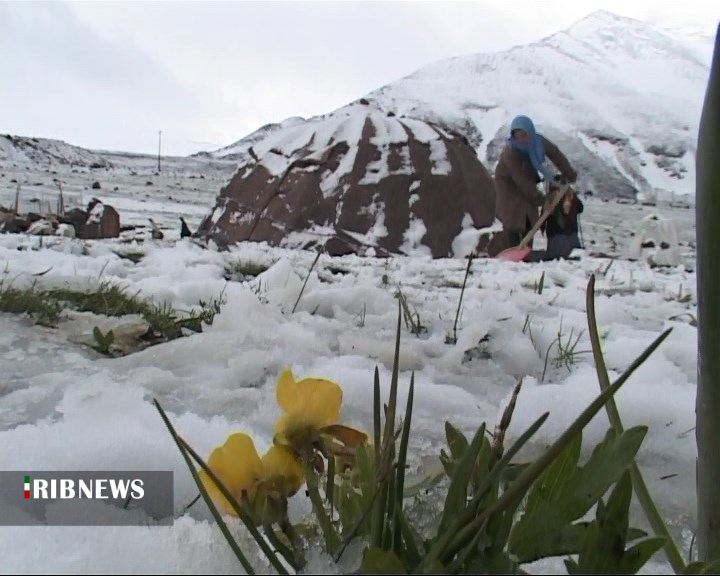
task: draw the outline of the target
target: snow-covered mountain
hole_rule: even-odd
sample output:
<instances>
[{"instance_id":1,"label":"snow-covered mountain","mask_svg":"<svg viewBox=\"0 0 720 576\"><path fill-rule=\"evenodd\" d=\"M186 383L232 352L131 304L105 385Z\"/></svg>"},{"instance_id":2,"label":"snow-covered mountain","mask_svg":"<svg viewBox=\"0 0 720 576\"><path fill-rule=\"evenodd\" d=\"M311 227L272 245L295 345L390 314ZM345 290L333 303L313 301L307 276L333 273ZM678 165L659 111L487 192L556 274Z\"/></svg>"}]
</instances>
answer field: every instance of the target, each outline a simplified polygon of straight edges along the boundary
<instances>
[{"instance_id":1,"label":"snow-covered mountain","mask_svg":"<svg viewBox=\"0 0 720 576\"><path fill-rule=\"evenodd\" d=\"M702 36L691 39L642 22L600 11L580 21L572 27L540 41L500 53L465 56L438 62L366 96L380 107L404 114L439 120L462 129L488 164L493 165L508 133L508 124L516 114L527 114L535 119L539 129L561 146L582 173L584 186L605 195L618 195L693 192L695 149L700 114L709 71L708 59L704 57Z\"/></svg>"},{"instance_id":2,"label":"snow-covered mountain","mask_svg":"<svg viewBox=\"0 0 720 576\"><path fill-rule=\"evenodd\" d=\"M693 193L695 152L699 118L708 76L713 39L691 31L668 31L643 22L599 11L580 21L568 29L537 42L498 53L463 56L437 62L365 96L360 100L386 113L421 119L456 130L466 136L488 168L492 169L506 138L510 121L517 113L533 116L540 131L560 146L579 171L581 188L602 196L648 197ZM269 125L230 146L210 154L214 157L244 160L262 139L283 140L283 132L297 134L304 121L294 118L279 124ZM344 107L321 118L343 113ZM316 118L306 121L310 131Z\"/></svg>"},{"instance_id":3,"label":"snow-covered mountain","mask_svg":"<svg viewBox=\"0 0 720 576\"><path fill-rule=\"evenodd\" d=\"M260 143L275 133L301 125L306 121L301 117L292 117L277 123L272 123L265 125L234 143L212 152L202 152L191 155L194 157L207 157L220 158L230 160L239 160L246 154L250 146Z\"/></svg>"},{"instance_id":4,"label":"snow-covered mountain","mask_svg":"<svg viewBox=\"0 0 720 576\"><path fill-rule=\"evenodd\" d=\"M7 162L15 162L48 165L52 164L90 166L106 168L112 166L111 162L104 158L99 153L75 146L59 140L6 135L0 135L0 161Z\"/></svg>"}]
</instances>

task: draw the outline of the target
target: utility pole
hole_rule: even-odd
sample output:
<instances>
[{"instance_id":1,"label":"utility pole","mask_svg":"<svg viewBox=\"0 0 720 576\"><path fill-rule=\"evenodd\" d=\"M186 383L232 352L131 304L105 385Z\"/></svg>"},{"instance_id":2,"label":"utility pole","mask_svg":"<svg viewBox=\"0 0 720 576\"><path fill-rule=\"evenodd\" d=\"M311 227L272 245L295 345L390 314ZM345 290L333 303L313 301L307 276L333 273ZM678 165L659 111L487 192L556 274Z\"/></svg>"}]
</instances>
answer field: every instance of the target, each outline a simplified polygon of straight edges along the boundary
<instances>
[{"instance_id":1,"label":"utility pole","mask_svg":"<svg viewBox=\"0 0 720 576\"><path fill-rule=\"evenodd\" d=\"M162 132L161 129L158 133L158 172L160 172L161 168L161 136Z\"/></svg>"}]
</instances>

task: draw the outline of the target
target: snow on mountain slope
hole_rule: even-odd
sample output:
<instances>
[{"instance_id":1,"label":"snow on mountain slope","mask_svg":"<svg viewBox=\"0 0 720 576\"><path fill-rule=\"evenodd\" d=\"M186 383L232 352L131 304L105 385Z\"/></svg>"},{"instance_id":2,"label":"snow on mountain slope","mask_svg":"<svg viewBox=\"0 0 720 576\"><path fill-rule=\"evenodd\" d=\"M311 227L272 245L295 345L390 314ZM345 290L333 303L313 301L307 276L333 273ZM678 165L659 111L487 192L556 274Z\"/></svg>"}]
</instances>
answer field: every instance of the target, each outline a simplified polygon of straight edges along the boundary
<instances>
[{"instance_id":1,"label":"snow on mountain slope","mask_svg":"<svg viewBox=\"0 0 720 576\"><path fill-rule=\"evenodd\" d=\"M232 160L236 160L244 156L249 147L262 141L266 138L279 131L299 125L306 121L301 117L292 117L278 123L271 123L263 126L249 135L232 144L212 152L202 152L192 155L195 157L208 157Z\"/></svg>"},{"instance_id":2,"label":"snow on mountain slope","mask_svg":"<svg viewBox=\"0 0 720 576\"><path fill-rule=\"evenodd\" d=\"M0 161L41 164L46 165L55 164L106 167L110 167L113 165L98 153L75 146L59 140L5 135L0 135Z\"/></svg>"},{"instance_id":3,"label":"snow on mountain slope","mask_svg":"<svg viewBox=\"0 0 720 576\"><path fill-rule=\"evenodd\" d=\"M513 116L526 113L535 119L539 129L560 146L581 172L581 187L604 196L649 196L692 193L694 189L694 169L697 129L709 70L705 47L707 37L667 32L649 24L600 11L580 21L572 27L540 41L499 53L470 55L437 62L365 96L381 109L449 125L467 135L489 167L494 167Z\"/></svg>"}]
</instances>

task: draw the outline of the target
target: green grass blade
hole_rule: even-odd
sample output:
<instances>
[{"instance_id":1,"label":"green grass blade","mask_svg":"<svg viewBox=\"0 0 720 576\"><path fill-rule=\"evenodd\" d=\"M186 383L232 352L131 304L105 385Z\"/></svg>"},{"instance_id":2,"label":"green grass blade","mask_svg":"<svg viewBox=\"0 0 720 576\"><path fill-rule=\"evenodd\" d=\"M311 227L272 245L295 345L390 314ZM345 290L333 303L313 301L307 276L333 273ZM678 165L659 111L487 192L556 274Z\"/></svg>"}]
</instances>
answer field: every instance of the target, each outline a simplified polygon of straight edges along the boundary
<instances>
[{"instance_id":1,"label":"green grass blade","mask_svg":"<svg viewBox=\"0 0 720 576\"><path fill-rule=\"evenodd\" d=\"M417 538L420 538L414 532L407 519L402 508L401 508L396 511L396 515L402 536L402 540L405 545L406 557L408 562L411 566L415 566L421 561L422 557L418 547ZM398 545L395 549L399 549Z\"/></svg>"},{"instance_id":2,"label":"green grass blade","mask_svg":"<svg viewBox=\"0 0 720 576\"><path fill-rule=\"evenodd\" d=\"M436 543L429 553L428 565L434 560L442 556L453 555L461 546L464 536L462 530L478 515L478 508L488 490L500 477L504 468L509 464L512 459L531 438L549 417L549 413L545 413L529 427L507 451L502 458L482 481L472 501L465 512L459 516L456 520Z\"/></svg>"},{"instance_id":3,"label":"green grass blade","mask_svg":"<svg viewBox=\"0 0 720 576\"><path fill-rule=\"evenodd\" d=\"M475 434L469 448L465 453L455 469L451 479L446 498L442 517L440 523L439 531L443 533L453 524L455 519L464 512L467 506L467 493L478 459L478 455L485 441L485 424L483 423Z\"/></svg>"},{"instance_id":4,"label":"green grass blade","mask_svg":"<svg viewBox=\"0 0 720 576\"><path fill-rule=\"evenodd\" d=\"M407 460L407 454L411 424L412 413L414 397L414 371L411 378L401 439L399 450L396 475L396 479L394 527L395 540L394 547L396 551L400 549L402 536L401 532L400 519L404 497L405 475L405 471Z\"/></svg>"},{"instance_id":5,"label":"green grass blade","mask_svg":"<svg viewBox=\"0 0 720 576\"><path fill-rule=\"evenodd\" d=\"M330 515L332 519L334 507L335 469L335 458L331 456L328 459L327 476L326 487L325 491L328 502L330 509Z\"/></svg>"},{"instance_id":6,"label":"green grass blade","mask_svg":"<svg viewBox=\"0 0 720 576\"><path fill-rule=\"evenodd\" d=\"M684 573L686 567L685 562L649 492L647 485L637 464L633 461L630 467L630 474L635 493L655 534L664 539L664 550L671 565L676 574ZM610 386L610 380L602 351L601 342L599 335L595 309L595 275L592 275L589 280L586 293L586 305L588 326L594 360L601 390L605 392ZM611 396L605 406L609 421L619 436L623 431L623 427L615 399Z\"/></svg>"},{"instance_id":7,"label":"green grass blade","mask_svg":"<svg viewBox=\"0 0 720 576\"><path fill-rule=\"evenodd\" d=\"M309 279L322 253L322 250L318 250L315 258L310 268L302 286L301 290L293 307L292 312L294 314L301 299Z\"/></svg>"},{"instance_id":8,"label":"green grass blade","mask_svg":"<svg viewBox=\"0 0 720 576\"><path fill-rule=\"evenodd\" d=\"M374 427L374 449L376 470L379 470L380 466L381 448L381 422L382 410L380 394L379 370L376 365L374 376L374 390L373 405Z\"/></svg>"},{"instance_id":9,"label":"green grass blade","mask_svg":"<svg viewBox=\"0 0 720 576\"><path fill-rule=\"evenodd\" d=\"M381 452L379 463L379 467L376 471L378 475L378 489L381 493L375 501L375 508L373 516L371 535L371 542L374 547L381 548L384 540L384 530L386 522L387 500L389 491L388 487L395 451L395 441L394 432L397 396L399 365L400 340L402 321L402 307L399 301L398 310L395 350L390 389L390 396L386 416L385 426L381 445L375 448Z\"/></svg>"},{"instance_id":10,"label":"green grass blade","mask_svg":"<svg viewBox=\"0 0 720 576\"><path fill-rule=\"evenodd\" d=\"M596 398L546 452L526 468L508 488L492 507L468 524L461 530L455 543L455 547L460 549L470 541L487 517L501 511L523 497L533 483L569 444L577 433L581 432L602 408L608 399L620 389L634 372L657 348L667 337L671 333L671 328L662 334L641 354L613 385L608 390L604 391ZM436 558L425 557L428 563Z\"/></svg>"}]
</instances>

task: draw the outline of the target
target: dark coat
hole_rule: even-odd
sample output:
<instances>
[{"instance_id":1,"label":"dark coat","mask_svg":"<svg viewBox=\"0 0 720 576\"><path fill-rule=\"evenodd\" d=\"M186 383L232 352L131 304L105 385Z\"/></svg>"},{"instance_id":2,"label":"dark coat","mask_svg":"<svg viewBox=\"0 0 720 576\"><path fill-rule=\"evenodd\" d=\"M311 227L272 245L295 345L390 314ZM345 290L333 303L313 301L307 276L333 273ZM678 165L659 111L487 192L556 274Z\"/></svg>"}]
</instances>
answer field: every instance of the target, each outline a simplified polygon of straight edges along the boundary
<instances>
[{"instance_id":1,"label":"dark coat","mask_svg":"<svg viewBox=\"0 0 720 576\"><path fill-rule=\"evenodd\" d=\"M538 210L542 205L545 198L543 194L537 190L537 185L540 181L539 175L526 155L515 149L508 143L503 150L495 170L496 208L496 216L502 223L506 231L524 233L527 229L527 221L532 227L539 217ZM543 141L546 157L552 162L568 182L576 182L577 174L567 159L553 143L541 135Z\"/></svg>"},{"instance_id":2,"label":"dark coat","mask_svg":"<svg viewBox=\"0 0 720 576\"><path fill-rule=\"evenodd\" d=\"M570 235L578 233L578 215L583 212L584 206L581 200L575 195L571 204L569 213L565 214L562 210L562 202L548 218L544 226L544 230L548 239L561 234Z\"/></svg>"}]
</instances>

